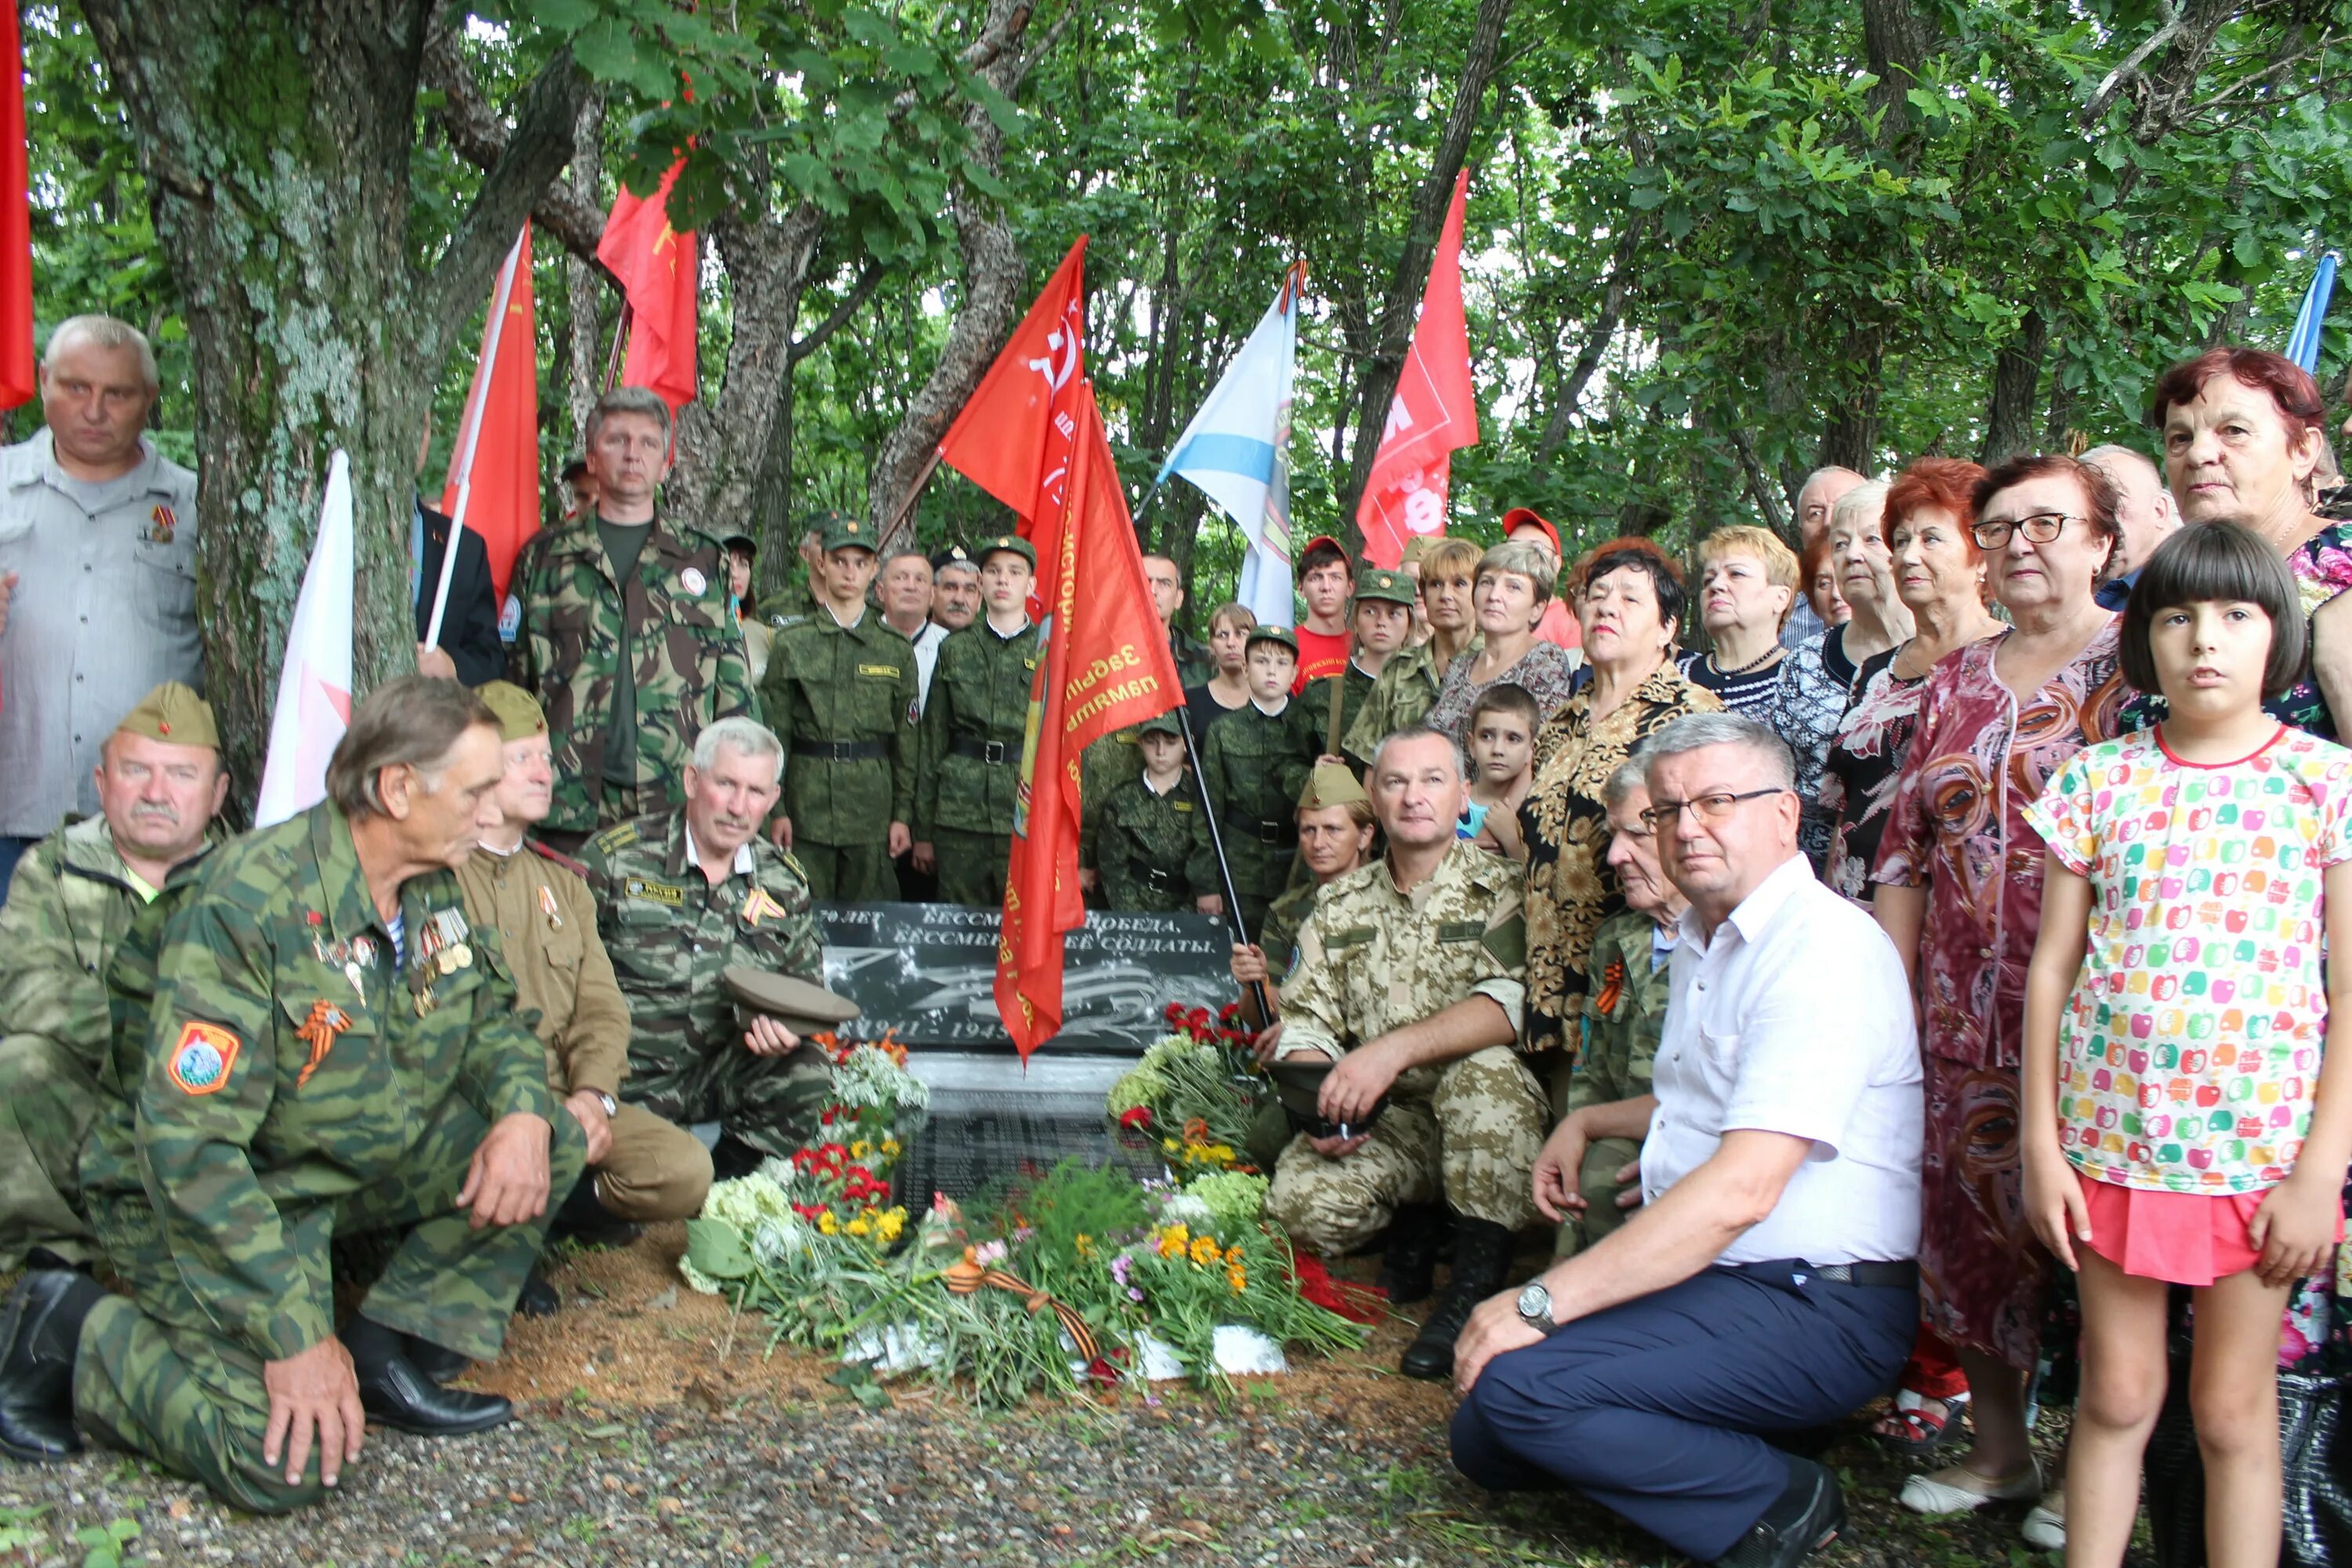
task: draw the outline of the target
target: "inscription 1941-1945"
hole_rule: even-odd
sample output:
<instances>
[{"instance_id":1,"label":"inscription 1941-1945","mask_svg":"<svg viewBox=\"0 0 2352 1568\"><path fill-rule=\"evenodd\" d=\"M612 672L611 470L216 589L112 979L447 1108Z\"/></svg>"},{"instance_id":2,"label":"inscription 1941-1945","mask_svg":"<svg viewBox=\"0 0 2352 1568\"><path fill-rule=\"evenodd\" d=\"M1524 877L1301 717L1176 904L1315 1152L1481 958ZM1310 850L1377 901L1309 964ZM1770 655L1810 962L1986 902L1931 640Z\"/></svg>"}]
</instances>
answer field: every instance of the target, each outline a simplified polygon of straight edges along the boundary
<instances>
[{"instance_id":1,"label":"inscription 1941-1945","mask_svg":"<svg viewBox=\"0 0 2352 1568\"><path fill-rule=\"evenodd\" d=\"M887 1027L908 1046L1011 1050L993 997L1001 917L995 910L903 903L820 904L814 909L824 944L826 984L860 1005L862 1016L852 1028L862 1037L878 1037ZM1165 1031L1164 1008L1172 1002L1214 1009L1233 997L1228 927L1214 918L1192 914L1118 914L1090 910L1083 926L1066 937L1063 1028L1043 1049L1051 1052L1137 1054Z\"/></svg>"}]
</instances>

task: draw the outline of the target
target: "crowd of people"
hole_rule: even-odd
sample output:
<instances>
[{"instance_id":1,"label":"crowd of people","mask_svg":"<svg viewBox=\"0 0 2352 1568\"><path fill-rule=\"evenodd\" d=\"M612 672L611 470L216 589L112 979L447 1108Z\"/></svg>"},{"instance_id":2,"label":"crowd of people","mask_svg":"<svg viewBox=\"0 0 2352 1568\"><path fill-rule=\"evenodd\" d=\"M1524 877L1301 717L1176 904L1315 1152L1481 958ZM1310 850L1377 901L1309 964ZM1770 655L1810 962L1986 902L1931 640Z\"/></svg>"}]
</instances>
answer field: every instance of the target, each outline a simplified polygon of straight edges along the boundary
<instances>
[{"instance_id":1,"label":"crowd of people","mask_svg":"<svg viewBox=\"0 0 2352 1568\"><path fill-rule=\"evenodd\" d=\"M1496 545L1422 539L1389 571L1318 537L1299 552L1297 628L1223 604L1189 637L1177 563L1144 560L1184 700L1086 756L1082 881L1097 908L1217 914L1234 927L1232 973L1271 1071L1314 1098L1253 1131L1272 1219L1311 1252L1375 1250L1392 1302L1432 1302L1402 1370L1456 1385L1455 1461L1486 1486L1578 1488L1701 1562L1794 1564L1838 1530L1844 1504L1808 1436L1889 1394L1880 1439L1921 1456L1970 1444L1901 1492L1923 1514L2026 1505L2025 1539L2101 1568L2120 1562L2167 1380L2186 1377L2211 1563L2276 1562L2285 1468L2272 1371L2340 1376L2352 1354L2352 1270L2339 1261L2352 1100L2327 1050L2352 767L2332 715L2352 694L2352 542L2323 496L2334 471L2317 386L2278 355L2231 348L2172 367L2154 389L2155 460L2125 447L1810 476L1788 542L1741 523L1697 538L1695 574L1649 538L1612 538L1570 560L1549 521L1514 510ZM420 640L452 537L459 552L442 639L355 708L317 807L237 837L195 629L194 479L152 450L153 358L127 325L77 317L47 346L43 433L0 457L0 745L8 754L0 966L0 1255L28 1268L0 1318L0 1451L48 1459L96 1436L269 1511L313 1502L357 1455L366 1421L434 1434L479 1430L510 1412L449 1380L552 1296L535 1265L551 1236L609 1237L698 1211L710 1183L797 1147L824 1101L824 1070L801 1043L832 1019L812 900L1001 901L1038 631L1027 614L1035 552L1015 534L926 556L828 512L799 542L805 574L758 605L751 543L661 511L670 416L642 392L599 400L565 520L529 542L499 607L476 542L417 502L408 521ZM334 1238L389 1227L402 1237L356 1312L334 1321ZM2032 1411L2053 1363L2081 1367L2063 1478L2037 1460ZM1555 1261L1517 1280L1524 1235L1543 1221Z\"/></svg>"}]
</instances>

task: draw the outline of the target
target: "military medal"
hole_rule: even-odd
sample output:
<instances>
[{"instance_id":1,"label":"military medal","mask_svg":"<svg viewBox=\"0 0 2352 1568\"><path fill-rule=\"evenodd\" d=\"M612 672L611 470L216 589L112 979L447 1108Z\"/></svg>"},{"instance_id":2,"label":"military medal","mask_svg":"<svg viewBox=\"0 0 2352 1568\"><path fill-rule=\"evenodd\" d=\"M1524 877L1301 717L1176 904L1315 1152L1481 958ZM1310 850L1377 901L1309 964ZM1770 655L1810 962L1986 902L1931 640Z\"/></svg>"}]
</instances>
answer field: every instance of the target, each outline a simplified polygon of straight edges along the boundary
<instances>
[{"instance_id":1,"label":"military medal","mask_svg":"<svg viewBox=\"0 0 2352 1568\"><path fill-rule=\"evenodd\" d=\"M551 888L542 883L539 889L539 899L541 906L549 921L551 929L561 929L563 924Z\"/></svg>"},{"instance_id":2,"label":"military medal","mask_svg":"<svg viewBox=\"0 0 2352 1568\"><path fill-rule=\"evenodd\" d=\"M294 1033L310 1046L310 1058L297 1078L298 1089L307 1084L308 1079L325 1058L337 1038L352 1026L352 1018L341 1009L324 1000L315 1001L305 1022Z\"/></svg>"},{"instance_id":3,"label":"military medal","mask_svg":"<svg viewBox=\"0 0 2352 1568\"><path fill-rule=\"evenodd\" d=\"M345 963L343 969L344 974L362 1003L365 1003L364 971L357 960Z\"/></svg>"},{"instance_id":4,"label":"military medal","mask_svg":"<svg viewBox=\"0 0 2352 1568\"><path fill-rule=\"evenodd\" d=\"M150 524L145 536L147 542L157 544L167 545L173 542L176 527L176 517L172 508L167 505L159 504L152 509Z\"/></svg>"}]
</instances>

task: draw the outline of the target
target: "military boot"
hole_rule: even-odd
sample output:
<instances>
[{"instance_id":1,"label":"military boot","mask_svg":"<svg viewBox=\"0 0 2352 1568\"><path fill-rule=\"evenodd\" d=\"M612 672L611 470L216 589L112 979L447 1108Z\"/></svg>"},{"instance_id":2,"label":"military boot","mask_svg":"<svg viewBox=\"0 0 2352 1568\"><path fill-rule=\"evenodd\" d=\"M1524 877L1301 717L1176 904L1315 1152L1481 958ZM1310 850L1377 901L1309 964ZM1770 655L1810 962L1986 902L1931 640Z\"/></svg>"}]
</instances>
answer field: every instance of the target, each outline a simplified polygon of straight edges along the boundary
<instances>
[{"instance_id":1,"label":"military boot","mask_svg":"<svg viewBox=\"0 0 2352 1568\"><path fill-rule=\"evenodd\" d=\"M81 1449L73 1424L72 1383L79 1331L91 1309L105 1297L105 1290L85 1274L70 1270L43 1270L25 1275L11 1293L0 1319L0 1450L19 1460L57 1461Z\"/></svg>"},{"instance_id":2,"label":"military boot","mask_svg":"<svg viewBox=\"0 0 2352 1568\"><path fill-rule=\"evenodd\" d=\"M370 1422L413 1435L435 1436L474 1433L501 1425L512 1418L512 1405L502 1397L443 1387L416 1368L407 1355L408 1337L362 1315L353 1316L340 1333L353 1363L362 1405Z\"/></svg>"},{"instance_id":3,"label":"military boot","mask_svg":"<svg viewBox=\"0 0 2352 1568\"><path fill-rule=\"evenodd\" d=\"M1406 1375L1431 1380L1448 1379L1453 1370L1455 1342L1479 1303L1502 1289L1508 1277L1517 1240L1513 1232L1496 1223L1457 1215L1452 1279L1422 1330L1401 1359L1400 1368Z\"/></svg>"},{"instance_id":4,"label":"military boot","mask_svg":"<svg viewBox=\"0 0 2352 1568\"><path fill-rule=\"evenodd\" d=\"M1376 1282L1391 1305L1412 1304L1427 1299L1431 1292L1436 1254L1444 1225L1445 1209L1442 1204L1399 1205L1388 1230L1382 1265Z\"/></svg>"}]
</instances>

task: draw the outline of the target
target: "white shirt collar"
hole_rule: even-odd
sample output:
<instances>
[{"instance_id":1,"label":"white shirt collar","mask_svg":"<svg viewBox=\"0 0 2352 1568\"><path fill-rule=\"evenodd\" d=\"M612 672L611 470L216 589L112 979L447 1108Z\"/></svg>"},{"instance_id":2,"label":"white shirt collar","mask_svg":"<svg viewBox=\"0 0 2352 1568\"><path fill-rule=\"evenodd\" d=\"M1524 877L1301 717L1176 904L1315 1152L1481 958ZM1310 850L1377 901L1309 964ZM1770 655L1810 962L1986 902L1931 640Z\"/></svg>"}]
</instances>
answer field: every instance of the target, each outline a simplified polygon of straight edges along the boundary
<instances>
[{"instance_id":1,"label":"white shirt collar","mask_svg":"<svg viewBox=\"0 0 2352 1568\"><path fill-rule=\"evenodd\" d=\"M1792 852L1790 858L1771 872L1735 908L1715 934L1720 940L1724 926L1736 928L1744 942L1754 942L1790 898L1805 883L1814 880L1811 866L1801 852ZM1704 955L1711 944L1696 909L1686 908L1678 921L1678 937Z\"/></svg>"},{"instance_id":2,"label":"white shirt collar","mask_svg":"<svg viewBox=\"0 0 2352 1568\"><path fill-rule=\"evenodd\" d=\"M1253 695L1250 699L1250 703L1267 717L1276 717L1283 713L1287 708L1290 699L1288 695L1285 695L1279 702L1270 707L1260 701Z\"/></svg>"},{"instance_id":3,"label":"white shirt collar","mask_svg":"<svg viewBox=\"0 0 2352 1568\"><path fill-rule=\"evenodd\" d=\"M756 872L756 858L749 842L738 847L731 868L731 874L750 876ZM685 838L688 866L698 869L702 864L689 823L682 818L681 825Z\"/></svg>"}]
</instances>

